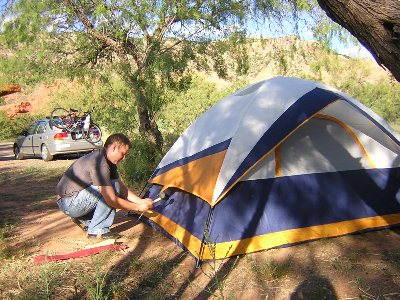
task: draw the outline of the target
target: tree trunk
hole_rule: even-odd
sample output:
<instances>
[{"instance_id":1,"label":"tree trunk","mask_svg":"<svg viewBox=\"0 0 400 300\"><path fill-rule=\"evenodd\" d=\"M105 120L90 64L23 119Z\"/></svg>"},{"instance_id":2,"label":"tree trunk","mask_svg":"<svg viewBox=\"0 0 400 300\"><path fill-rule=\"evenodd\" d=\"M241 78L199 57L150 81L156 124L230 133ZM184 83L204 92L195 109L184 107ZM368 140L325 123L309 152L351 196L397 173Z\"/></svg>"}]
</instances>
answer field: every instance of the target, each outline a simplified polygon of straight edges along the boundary
<instances>
[{"instance_id":1,"label":"tree trunk","mask_svg":"<svg viewBox=\"0 0 400 300\"><path fill-rule=\"evenodd\" d=\"M163 147L163 137L161 133L158 128L157 124L152 117L148 107L146 104L146 97L147 97L145 89L144 90L145 81L134 77L128 76L130 79L130 85L133 87L132 92L136 99L136 106L139 119L139 131L155 148L161 152Z\"/></svg>"},{"instance_id":2,"label":"tree trunk","mask_svg":"<svg viewBox=\"0 0 400 300\"><path fill-rule=\"evenodd\" d=\"M367 48L375 58L379 65L383 66L389 70L399 83L400 81L400 0L317 0L321 7L331 19L346 29L359 40L359 42Z\"/></svg>"},{"instance_id":3,"label":"tree trunk","mask_svg":"<svg viewBox=\"0 0 400 300\"><path fill-rule=\"evenodd\" d=\"M156 123L151 117L149 111L146 106L142 105L141 105L139 101L137 101L137 107L139 118L139 129L142 135L144 135L149 142L158 150L161 151L163 146L163 138L161 132L160 132Z\"/></svg>"}]
</instances>

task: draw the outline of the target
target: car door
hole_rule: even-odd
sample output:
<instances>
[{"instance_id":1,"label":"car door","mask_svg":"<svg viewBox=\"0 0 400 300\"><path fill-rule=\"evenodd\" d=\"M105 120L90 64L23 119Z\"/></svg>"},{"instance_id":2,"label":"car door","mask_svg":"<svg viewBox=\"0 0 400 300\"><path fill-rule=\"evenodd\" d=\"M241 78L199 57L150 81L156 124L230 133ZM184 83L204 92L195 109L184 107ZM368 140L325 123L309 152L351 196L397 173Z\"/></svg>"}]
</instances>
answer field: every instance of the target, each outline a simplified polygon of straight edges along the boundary
<instances>
[{"instance_id":1,"label":"car door","mask_svg":"<svg viewBox=\"0 0 400 300\"><path fill-rule=\"evenodd\" d=\"M34 155L33 146L33 136L35 132L38 122L34 122L28 129L25 137L21 145L21 151L23 154L30 155Z\"/></svg>"},{"instance_id":2,"label":"car door","mask_svg":"<svg viewBox=\"0 0 400 300\"><path fill-rule=\"evenodd\" d=\"M44 134L46 130L46 121L39 121L35 129L35 131L33 135L32 136L32 142L33 154L36 156L40 156L41 154L41 145L43 144L44 138Z\"/></svg>"}]
</instances>

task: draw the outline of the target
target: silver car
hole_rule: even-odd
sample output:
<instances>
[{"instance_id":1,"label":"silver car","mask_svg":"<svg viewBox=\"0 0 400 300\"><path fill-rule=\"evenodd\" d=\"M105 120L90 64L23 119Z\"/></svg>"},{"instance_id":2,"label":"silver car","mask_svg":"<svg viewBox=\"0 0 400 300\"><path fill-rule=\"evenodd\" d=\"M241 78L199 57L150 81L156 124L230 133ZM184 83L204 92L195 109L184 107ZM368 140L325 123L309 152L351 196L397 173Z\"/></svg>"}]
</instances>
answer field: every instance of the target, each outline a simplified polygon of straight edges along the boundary
<instances>
[{"instance_id":1,"label":"silver car","mask_svg":"<svg viewBox=\"0 0 400 300\"><path fill-rule=\"evenodd\" d=\"M49 119L42 119L37 121L36 121L16 139L13 147L15 159L19 159L20 160L26 157L40 157L45 161L49 161L53 159L55 155L85 153L87 153L103 146L102 140L96 143L92 143L82 138L73 132L72 134L52 126Z\"/></svg>"}]
</instances>

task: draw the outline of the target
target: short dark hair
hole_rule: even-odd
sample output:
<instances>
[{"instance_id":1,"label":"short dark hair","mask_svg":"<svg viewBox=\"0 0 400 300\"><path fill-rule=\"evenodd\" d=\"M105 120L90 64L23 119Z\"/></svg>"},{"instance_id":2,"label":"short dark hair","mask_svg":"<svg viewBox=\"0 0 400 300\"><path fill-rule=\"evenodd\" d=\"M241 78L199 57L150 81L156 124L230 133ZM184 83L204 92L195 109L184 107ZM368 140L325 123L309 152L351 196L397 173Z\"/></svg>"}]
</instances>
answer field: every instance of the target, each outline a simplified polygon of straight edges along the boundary
<instances>
[{"instance_id":1,"label":"short dark hair","mask_svg":"<svg viewBox=\"0 0 400 300\"><path fill-rule=\"evenodd\" d=\"M129 146L130 149L132 146L132 145L128 137L125 135L121 133L113 133L115 134L111 134L106 140L106 141L104 145L105 148L108 148L111 144L116 143Z\"/></svg>"}]
</instances>

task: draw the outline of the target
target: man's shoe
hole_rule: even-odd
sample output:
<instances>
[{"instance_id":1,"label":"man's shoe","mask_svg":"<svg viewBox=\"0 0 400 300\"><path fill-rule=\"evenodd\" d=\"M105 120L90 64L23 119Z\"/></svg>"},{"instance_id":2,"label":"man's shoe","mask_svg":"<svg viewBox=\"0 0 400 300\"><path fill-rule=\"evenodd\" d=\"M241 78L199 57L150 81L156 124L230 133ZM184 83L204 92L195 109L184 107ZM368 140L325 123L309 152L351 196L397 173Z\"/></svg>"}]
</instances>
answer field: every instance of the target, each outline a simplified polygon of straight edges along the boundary
<instances>
[{"instance_id":1,"label":"man's shoe","mask_svg":"<svg viewBox=\"0 0 400 300\"><path fill-rule=\"evenodd\" d=\"M78 226L85 232L87 231L88 227L86 226L82 223L76 218L71 217L72 222L76 224Z\"/></svg>"},{"instance_id":2,"label":"man's shoe","mask_svg":"<svg viewBox=\"0 0 400 300\"><path fill-rule=\"evenodd\" d=\"M90 239L94 239L98 238L105 239L116 239L121 238L121 235L117 233L112 232L108 232L101 235L92 234L88 234L87 238L88 237Z\"/></svg>"}]
</instances>

